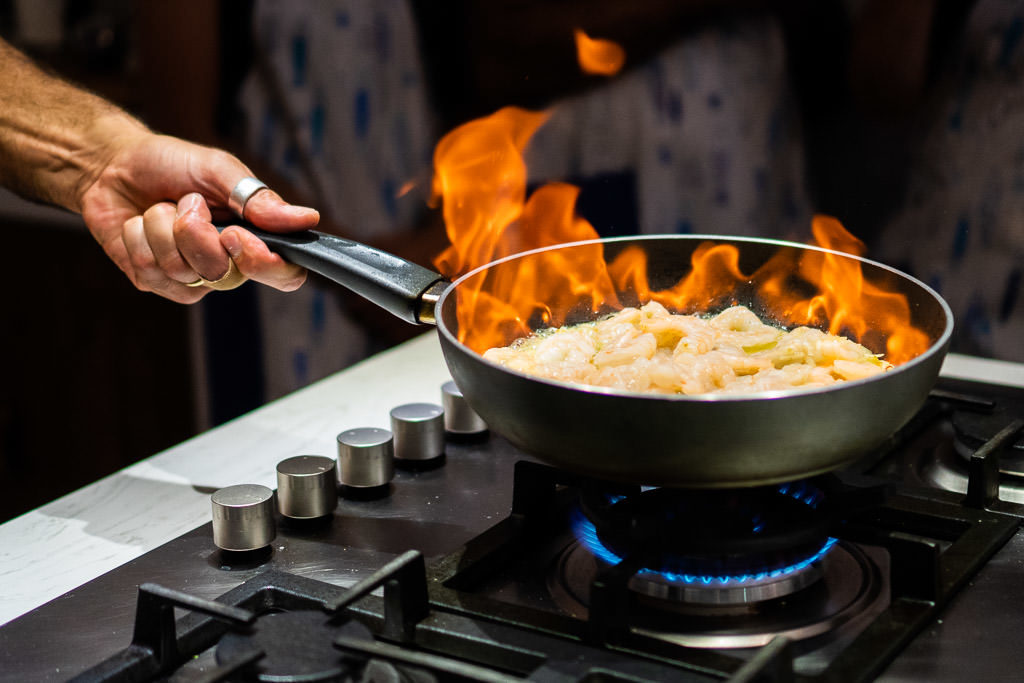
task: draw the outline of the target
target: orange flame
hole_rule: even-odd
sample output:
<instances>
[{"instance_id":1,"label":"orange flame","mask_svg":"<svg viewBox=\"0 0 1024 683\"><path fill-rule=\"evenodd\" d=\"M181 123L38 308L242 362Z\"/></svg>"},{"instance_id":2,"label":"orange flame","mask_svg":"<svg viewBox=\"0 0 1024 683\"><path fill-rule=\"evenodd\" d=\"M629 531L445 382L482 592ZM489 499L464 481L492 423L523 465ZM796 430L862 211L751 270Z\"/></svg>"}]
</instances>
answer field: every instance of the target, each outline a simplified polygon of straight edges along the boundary
<instances>
[{"instance_id":1,"label":"orange flame","mask_svg":"<svg viewBox=\"0 0 1024 683\"><path fill-rule=\"evenodd\" d=\"M611 40L590 38L585 32L577 28L574 32L578 60L580 67L585 73L606 76L611 76L619 72L625 63L625 51L621 46Z\"/></svg>"},{"instance_id":2,"label":"orange flame","mask_svg":"<svg viewBox=\"0 0 1024 683\"><path fill-rule=\"evenodd\" d=\"M640 302L654 300L677 312L702 312L724 307L735 303L732 298L736 285L748 279L739 269L739 251L732 245L702 243L695 251L691 258L692 269L688 275L680 280L671 288L657 291L651 289L648 283L646 253L638 247L626 249L609 265L609 271L618 291L633 291Z\"/></svg>"},{"instance_id":3,"label":"orange flame","mask_svg":"<svg viewBox=\"0 0 1024 683\"><path fill-rule=\"evenodd\" d=\"M415 189L418 183L414 180L408 180L403 183L395 194L395 198L401 198L406 196L410 192Z\"/></svg>"},{"instance_id":4,"label":"orange flame","mask_svg":"<svg viewBox=\"0 0 1024 683\"><path fill-rule=\"evenodd\" d=\"M435 197L443 197L443 215L447 233L452 245L435 260L435 264L443 273L461 273L513 251L528 248L524 245L501 245L506 230L522 213L526 195L527 172L522 153L530 137L547 118L546 114L508 107L488 116L464 124L442 138L435 149L433 191Z\"/></svg>"},{"instance_id":5,"label":"orange flame","mask_svg":"<svg viewBox=\"0 0 1024 683\"><path fill-rule=\"evenodd\" d=\"M911 311L905 296L866 280L858 262L839 255L808 250L801 257L798 268L801 277L819 288L819 293L808 299L802 299L783 286L781 272L772 273L759 293L777 310L783 311L784 318L798 324L817 326L834 334L847 334L870 348L878 347L881 337L885 337L886 359L895 364L904 362L924 352L930 344L927 334L911 325ZM817 244L839 252L862 255L865 249L863 243L852 235L833 217L818 215L812 220L812 231Z\"/></svg>"},{"instance_id":6,"label":"orange flame","mask_svg":"<svg viewBox=\"0 0 1024 683\"><path fill-rule=\"evenodd\" d=\"M707 242L694 251L689 272L668 289L655 290L649 285L647 254L637 246L627 248L607 263L602 242L571 249L554 249L516 262L516 267L488 268L458 286L459 340L479 352L502 345L539 327L560 325L583 312L591 316L621 308L619 293L629 293L641 302L655 300L676 312L712 312L734 303L738 289L755 282L759 302L778 320L790 325L808 325L853 337L878 353L884 344L887 360L897 365L922 353L931 345L927 334L913 327L906 297L865 279L858 260L821 251L783 249L749 275L740 270L740 251L735 245ZM526 197L527 174L522 154L527 142L548 115L510 107L466 124L445 135L435 151L434 194L442 200L447 232L452 245L434 261L443 274L453 277L506 256L533 249L598 238L593 226L573 212L579 189L564 183L550 183ZM818 244L835 251L860 255L864 246L831 217L816 216L811 227ZM808 297L806 285L818 290Z\"/></svg>"}]
</instances>

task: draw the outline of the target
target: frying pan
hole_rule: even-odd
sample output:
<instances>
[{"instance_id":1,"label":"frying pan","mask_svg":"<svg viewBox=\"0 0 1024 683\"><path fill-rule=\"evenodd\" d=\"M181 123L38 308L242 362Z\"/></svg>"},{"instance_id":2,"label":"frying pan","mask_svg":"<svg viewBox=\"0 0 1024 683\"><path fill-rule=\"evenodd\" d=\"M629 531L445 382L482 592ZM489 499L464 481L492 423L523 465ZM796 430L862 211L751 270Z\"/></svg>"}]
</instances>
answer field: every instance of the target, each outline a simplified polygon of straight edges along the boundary
<instances>
[{"instance_id":1,"label":"frying pan","mask_svg":"<svg viewBox=\"0 0 1024 683\"><path fill-rule=\"evenodd\" d=\"M312 270L352 290L411 323L436 323L447 367L468 402L493 430L530 454L569 471L634 484L697 488L748 487L798 479L833 470L879 446L914 415L926 398L938 374L953 330L952 312L939 295L921 282L880 263L815 247L775 240L704 235L654 236L599 240L608 259L629 246L646 251L651 289L670 287L689 270L691 254L706 241L738 247L742 272L753 272L779 250L816 250L859 262L868 281L884 280L887 287L907 296L913 323L929 337L928 351L879 376L813 389L742 395L675 396L635 394L532 377L492 363L458 341L458 293L469 282L525 267L547 249L521 253L492 263L449 283L438 273L362 244L311 231L286 234L269 233L247 226L285 259ZM771 316L758 302L752 282L731 293L735 301L748 305L763 318ZM594 241L553 246L557 250L593 249ZM622 300L636 299L634 292L619 292Z\"/></svg>"}]
</instances>

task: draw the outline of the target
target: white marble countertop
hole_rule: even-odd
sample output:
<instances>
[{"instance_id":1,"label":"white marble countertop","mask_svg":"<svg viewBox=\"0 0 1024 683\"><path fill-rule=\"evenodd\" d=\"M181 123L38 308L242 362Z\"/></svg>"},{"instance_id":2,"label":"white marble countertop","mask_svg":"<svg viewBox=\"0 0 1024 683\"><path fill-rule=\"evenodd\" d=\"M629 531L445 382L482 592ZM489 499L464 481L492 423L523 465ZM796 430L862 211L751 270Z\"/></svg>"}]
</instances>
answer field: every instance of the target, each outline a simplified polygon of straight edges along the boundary
<instances>
[{"instance_id":1,"label":"white marble countertop","mask_svg":"<svg viewBox=\"0 0 1024 683\"><path fill-rule=\"evenodd\" d=\"M210 520L209 491L225 485L254 482L276 488L275 466L281 459L297 454L335 455L335 437L341 430L358 426L388 426L390 408L405 402L440 402L440 386L450 378L434 333L428 333L125 469L26 514L0 525L0 625ZM1024 365L950 355L943 368L943 376L985 380L1024 387Z\"/></svg>"}]
</instances>

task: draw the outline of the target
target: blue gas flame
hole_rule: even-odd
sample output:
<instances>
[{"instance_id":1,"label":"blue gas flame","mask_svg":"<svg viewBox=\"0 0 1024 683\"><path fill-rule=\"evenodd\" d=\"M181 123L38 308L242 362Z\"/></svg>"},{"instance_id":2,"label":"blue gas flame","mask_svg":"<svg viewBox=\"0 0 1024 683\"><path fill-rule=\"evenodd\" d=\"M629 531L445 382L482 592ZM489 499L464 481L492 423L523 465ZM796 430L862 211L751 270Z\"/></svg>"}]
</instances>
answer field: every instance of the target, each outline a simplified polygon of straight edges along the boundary
<instances>
[{"instance_id":1,"label":"blue gas flame","mask_svg":"<svg viewBox=\"0 0 1024 683\"><path fill-rule=\"evenodd\" d=\"M824 557L838 542L837 538L829 537L819 549L806 558L787 566L770 570L737 575L701 575L669 572L646 569L640 570L639 574L659 576L676 583L711 585L729 587L777 579L801 571ZM603 544L598 537L595 525L577 508L573 513L572 524L577 538L597 557L608 564L616 565L623 560ZM803 482L792 484L784 484L777 489L780 494L789 496L813 508L817 508L823 497L819 490ZM755 517L754 524L755 533L761 529L761 523ZM609 499L610 504L618 503L623 496L616 496Z\"/></svg>"}]
</instances>

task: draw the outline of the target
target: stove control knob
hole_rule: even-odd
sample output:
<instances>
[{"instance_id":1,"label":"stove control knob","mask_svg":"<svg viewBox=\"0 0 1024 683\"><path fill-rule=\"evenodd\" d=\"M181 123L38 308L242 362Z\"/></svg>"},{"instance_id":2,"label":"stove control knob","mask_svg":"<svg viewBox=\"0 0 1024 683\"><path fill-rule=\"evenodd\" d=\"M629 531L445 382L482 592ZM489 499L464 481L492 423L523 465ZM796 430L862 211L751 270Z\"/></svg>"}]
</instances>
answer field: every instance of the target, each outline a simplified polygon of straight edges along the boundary
<instances>
[{"instance_id":1,"label":"stove control knob","mask_svg":"<svg viewBox=\"0 0 1024 683\"><path fill-rule=\"evenodd\" d=\"M332 513L337 505L337 478L335 462L332 458L312 455L300 455L283 460L277 465L278 507L283 516L296 519L310 519L323 517Z\"/></svg>"},{"instance_id":2,"label":"stove control knob","mask_svg":"<svg viewBox=\"0 0 1024 683\"><path fill-rule=\"evenodd\" d=\"M442 403L444 411L445 428L447 432L457 435L477 435L487 431L487 425L472 409L465 400L462 393L453 381L448 381L442 387Z\"/></svg>"},{"instance_id":3,"label":"stove control knob","mask_svg":"<svg viewBox=\"0 0 1024 683\"><path fill-rule=\"evenodd\" d=\"M221 488L211 496L213 523L213 536L215 545L224 550L235 551L249 551L266 547L274 540L276 533L274 517L273 491L265 486L252 484L244 484Z\"/></svg>"},{"instance_id":4,"label":"stove control knob","mask_svg":"<svg viewBox=\"0 0 1024 683\"><path fill-rule=\"evenodd\" d=\"M408 461L425 461L432 460L444 454L445 440L444 410L439 405L427 403L411 403L396 407L390 412L392 430L394 437L394 454L396 459Z\"/></svg>"},{"instance_id":5,"label":"stove control knob","mask_svg":"<svg viewBox=\"0 0 1024 683\"><path fill-rule=\"evenodd\" d=\"M351 487L364 488L382 486L390 481L394 474L394 450L392 433L385 429L367 427L347 430L338 435L338 475L340 484Z\"/></svg>"}]
</instances>

